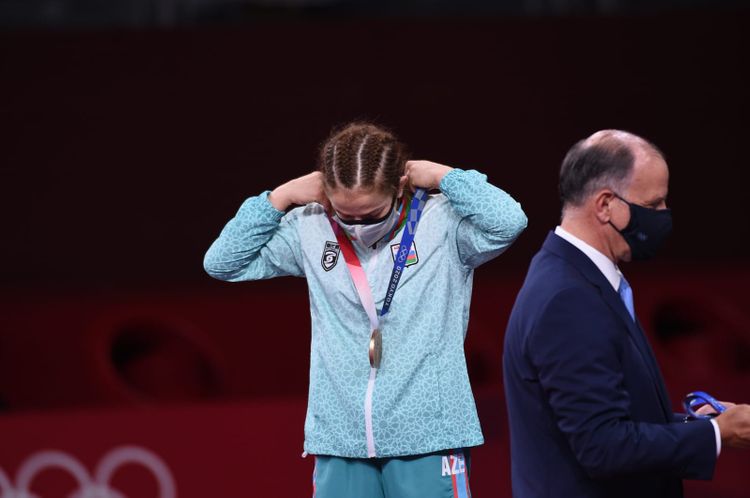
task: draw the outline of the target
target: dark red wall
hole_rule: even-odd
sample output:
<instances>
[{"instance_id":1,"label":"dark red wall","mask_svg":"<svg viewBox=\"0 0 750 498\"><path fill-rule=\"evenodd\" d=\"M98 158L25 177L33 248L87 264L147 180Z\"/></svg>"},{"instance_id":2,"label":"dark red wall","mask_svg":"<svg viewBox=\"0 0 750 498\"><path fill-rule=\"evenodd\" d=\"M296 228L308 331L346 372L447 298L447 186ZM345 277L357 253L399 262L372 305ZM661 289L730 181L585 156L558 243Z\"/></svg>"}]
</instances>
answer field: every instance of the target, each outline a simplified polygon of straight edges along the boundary
<instances>
[{"instance_id":1,"label":"dark red wall","mask_svg":"<svg viewBox=\"0 0 750 498\"><path fill-rule=\"evenodd\" d=\"M695 261L748 258L744 243L750 231L746 210L748 167L748 36L750 15L669 18L517 19L486 21L341 21L257 24L235 29L158 32L7 34L0 36L0 129L2 133L0 199L4 243L0 245L0 279L10 285L150 285L156 282L207 283L200 264L206 248L244 198L314 168L316 146L334 124L360 117L379 119L399 132L417 156L483 171L520 200L530 217L530 227L514 249L490 268L499 274L506 265L525 265L559 215L555 178L560 160L571 143L602 127L621 127L645 135L664 149L672 169L672 196L676 229L665 257Z\"/></svg>"},{"instance_id":2,"label":"dark red wall","mask_svg":"<svg viewBox=\"0 0 750 498\"><path fill-rule=\"evenodd\" d=\"M474 21L339 21L259 24L227 29L162 32L21 33L0 35L0 408L21 412L65 407L150 405L176 401L258 399L306 396L310 320L303 281L295 279L232 285L210 280L202 271L202 254L243 199L314 168L316 145L335 123L366 117L391 125L420 157L483 171L522 202L531 224L509 252L479 270L466 353L490 452L507 457L499 362L503 328L529 260L558 219L557 168L569 145L604 126L628 129L655 141L666 153L672 172L670 203L675 211L675 232L659 261L624 267L634 286L639 314L648 329L675 401L688 389L703 388L734 399L749 400L750 340L747 335L750 262L745 242L750 234L747 212L749 111L749 15L576 19L517 19ZM695 487L708 495L736 496L748 486L737 455L729 452L712 488Z\"/></svg>"}]
</instances>

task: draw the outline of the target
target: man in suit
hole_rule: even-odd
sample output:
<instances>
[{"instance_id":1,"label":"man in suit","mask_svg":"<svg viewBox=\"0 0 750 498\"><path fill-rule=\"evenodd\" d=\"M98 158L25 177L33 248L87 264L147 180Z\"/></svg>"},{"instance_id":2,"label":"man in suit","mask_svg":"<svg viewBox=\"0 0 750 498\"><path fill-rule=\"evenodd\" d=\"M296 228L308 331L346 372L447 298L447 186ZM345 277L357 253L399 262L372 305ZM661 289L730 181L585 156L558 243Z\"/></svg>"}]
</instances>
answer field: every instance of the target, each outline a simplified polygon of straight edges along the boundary
<instances>
[{"instance_id":1,"label":"man in suit","mask_svg":"<svg viewBox=\"0 0 750 498\"><path fill-rule=\"evenodd\" d=\"M605 129L574 145L562 163L559 186L563 205L562 221L535 256L511 314L505 338L504 377L511 441L513 495L517 498L538 497L681 497L683 478L711 479L722 445L750 446L750 406L728 404L729 410L714 419L685 422L683 416L674 415L656 360L635 313L631 290L617 263L651 257L671 229L671 213L666 207L669 172L662 153L651 143L627 132Z\"/></svg>"}]
</instances>

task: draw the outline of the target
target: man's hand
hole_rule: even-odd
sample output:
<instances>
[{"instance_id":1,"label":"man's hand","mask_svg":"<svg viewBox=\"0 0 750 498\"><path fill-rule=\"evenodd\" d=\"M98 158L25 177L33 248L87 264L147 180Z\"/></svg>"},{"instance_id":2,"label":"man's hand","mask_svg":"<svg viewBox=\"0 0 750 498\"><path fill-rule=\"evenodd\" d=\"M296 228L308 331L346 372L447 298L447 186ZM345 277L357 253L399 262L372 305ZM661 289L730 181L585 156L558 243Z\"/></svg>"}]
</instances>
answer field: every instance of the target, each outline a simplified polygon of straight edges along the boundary
<instances>
[{"instance_id":1,"label":"man's hand","mask_svg":"<svg viewBox=\"0 0 750 498\"><path fill-rule=\"evenodd\" d=\"M705 404L695 411L698 415L706 415L715 414L718 412L709 404ZM719 402L727 409L734 407L736 404L729 402L723 401Z\"/></svg>"},{"instance_id":2,"label":"man's hand","mask_svg":"<svg viewBox=\"0 0 750 498\"><path fill-rule=\"evenodd\" d=\"M407 161L405 171L411 190L418 188L423 188L429 190L439 188L440 183L444 176L453 169L453 168L433 162L424 160Z\"/></svg>"},{"instance_id":3,"label":"man's hand","mask_svg":"<svg viewBox=\"0 0 750 498\"><path fill-rule=\"evenodd\" d=\"M323 186L323 174L317 171L292 180L278 187L272 191L268 198L272 205L279 211L285 211L290 205L305 205L314 202L321 203L327 212L331 212L331 207Z\"/></svg>"},{"instance_id":4,"label":"man's hand","mask_svg":"<svg viewBox=\"0 0 750 498\"><path fill-rule=\"evenodd\" d=\"M726 411L714 419L718 423L722 440L722 445L726 445L737 448L750 448L750 405L741 404L728 407Z\"/></svg>"}]
</instances>

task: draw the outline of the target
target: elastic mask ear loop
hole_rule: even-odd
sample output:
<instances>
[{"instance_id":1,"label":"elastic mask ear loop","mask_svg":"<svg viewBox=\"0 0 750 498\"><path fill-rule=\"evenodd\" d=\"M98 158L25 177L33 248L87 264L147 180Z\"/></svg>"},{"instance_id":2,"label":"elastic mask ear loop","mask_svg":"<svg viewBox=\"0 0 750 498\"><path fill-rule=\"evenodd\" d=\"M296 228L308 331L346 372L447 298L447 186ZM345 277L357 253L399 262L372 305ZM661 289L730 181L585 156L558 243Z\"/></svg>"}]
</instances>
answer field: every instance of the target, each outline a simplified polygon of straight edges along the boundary
<instances>
[{"instance_id":1,"label":"elastic mask ear loop","mask_svg":"<svg viewBox=\"0 0 750 498\"><path fill-rule=\"evenodd\" d=\"M630 210L630 203L618 194L616 192L612 191L613 196L628 205L628 209ZM610 217L610 220L608 220L608 224L612 226L618 233L622 234L623 232L627 227L627 224L622 230L617 228L612 222ZM631 211L631 215L632 217L632 213Z\"/></svg>"}]
</instances>

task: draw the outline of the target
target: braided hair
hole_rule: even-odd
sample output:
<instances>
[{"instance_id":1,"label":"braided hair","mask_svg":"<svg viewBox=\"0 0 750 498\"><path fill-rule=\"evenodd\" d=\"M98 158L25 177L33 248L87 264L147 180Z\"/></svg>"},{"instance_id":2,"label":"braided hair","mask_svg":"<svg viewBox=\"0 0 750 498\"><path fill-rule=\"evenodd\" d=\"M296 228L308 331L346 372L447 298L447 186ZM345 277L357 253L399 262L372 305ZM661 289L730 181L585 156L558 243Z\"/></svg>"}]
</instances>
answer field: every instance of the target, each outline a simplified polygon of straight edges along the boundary
<instances>
[{"instance_id":1,"label":"braided hair","mask_svg":"<svg viewBox=\"0 0 750 498\"><path fill-rule=\"evenodd\" d=\"M400 178L404 173L407 154L405 146L386 128L367 122L353 122L333 131L322 145L320 151L318 168L323 174L326 187L333 189L340 188L353 189L357 188L378 190L389 193L394 193L398 190Z\"/></svg>"}]
</instances>

